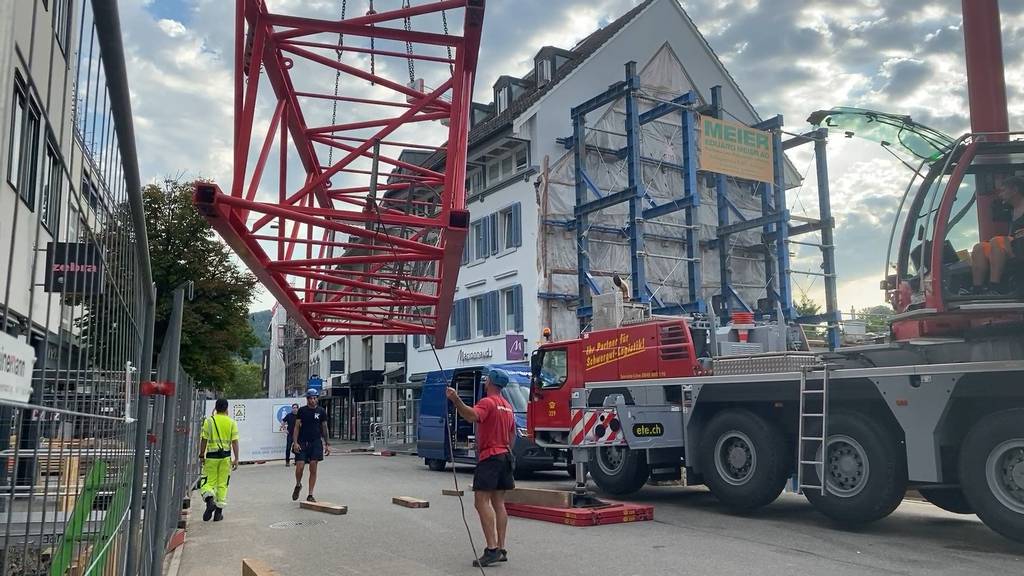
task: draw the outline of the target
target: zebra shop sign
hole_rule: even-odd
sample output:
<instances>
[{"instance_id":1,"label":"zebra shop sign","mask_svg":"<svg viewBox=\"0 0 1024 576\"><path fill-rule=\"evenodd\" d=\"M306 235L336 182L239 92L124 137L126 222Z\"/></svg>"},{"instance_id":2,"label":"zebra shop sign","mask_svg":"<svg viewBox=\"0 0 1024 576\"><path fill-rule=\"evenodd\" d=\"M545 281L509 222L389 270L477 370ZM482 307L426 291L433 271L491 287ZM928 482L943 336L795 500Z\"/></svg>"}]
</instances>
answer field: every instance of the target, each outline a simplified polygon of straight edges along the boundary
<instances>
[{"instance_id":1,"label":"zebra shop sign","mask_svg":"<svg viewBox=\"0 0 1024 576\"><path fill-rule=\"evenodd\" d=\"M766 131L754 129L739 123L706 116L699 116L699 169L704 171L727 175L746 180L761 182L774 182L772 133Z\"/></svg>"},{"instance_id":2,"label":"zebra shop sign","mask_svg":"<svg viewBox=\"0 0 1024 576\"><path fill-rule=\"evenodd\" d=\"M97 247L91 243L75 243L49 242L46 251L46 272L44 284L46 292L61 293L67 295L102 294L104 285L102 258Z\"/></svg>"}]
</instances>

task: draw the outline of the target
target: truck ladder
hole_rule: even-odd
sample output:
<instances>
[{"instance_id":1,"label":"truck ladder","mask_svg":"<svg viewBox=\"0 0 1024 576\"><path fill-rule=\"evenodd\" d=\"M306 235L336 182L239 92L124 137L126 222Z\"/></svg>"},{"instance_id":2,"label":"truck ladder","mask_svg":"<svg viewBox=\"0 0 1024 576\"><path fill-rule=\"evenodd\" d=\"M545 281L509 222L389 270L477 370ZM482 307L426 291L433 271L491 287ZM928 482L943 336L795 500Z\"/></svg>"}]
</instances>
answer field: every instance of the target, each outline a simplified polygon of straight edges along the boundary
<instances>
[{"instance_id":1,"label":"truck ladder","mask_svg":"<svg viewBox=\"0 0 1024 576\"><path fill-rule=\"evenodd\" d=\"M827 483L825 479L826 443L828 423L828 410L829 366L825 365L805 367L801 372L800 379L797 484L797 492L802 493L804 489L820 490L823 496L826 492ZM818 480L818 484L806 484L805 479L805 470L812 466L816 467ZM809 380L808 373L817 369L822 370L823 375L819 385L816 380ZM820 435L814 435L816 430L820 430Z\"/></svg>"}]
</instances>

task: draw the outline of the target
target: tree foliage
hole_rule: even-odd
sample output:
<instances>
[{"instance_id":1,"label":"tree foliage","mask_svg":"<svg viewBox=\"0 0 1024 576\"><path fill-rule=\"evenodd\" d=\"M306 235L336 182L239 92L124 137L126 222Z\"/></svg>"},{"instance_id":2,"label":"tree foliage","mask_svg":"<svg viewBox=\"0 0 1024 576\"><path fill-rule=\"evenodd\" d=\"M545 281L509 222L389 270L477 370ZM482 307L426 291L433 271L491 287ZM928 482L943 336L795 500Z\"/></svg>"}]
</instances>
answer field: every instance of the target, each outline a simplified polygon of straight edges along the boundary
<instances>
[{"instance_id":1,"label":"tree foliage","mask_svg":"<svg viewBox=\"0 0 1024 576\"><path fill-rule=\"evenodd\" d=\"M262 369L260 365L235 359L231 366L231 378L223 388L223 397L230 399L262 398L266 396L266 392L263 388L262 381Z\"/></svg>"},{"instance_id":2,"label":"tree foliage","mask_svg":"<svg viewBox=\"0 0 1024 576\"><path fill-rule=\"evenodd\" d=\"M188 281L194 282L192 301L187 301L184 309L180 357L183 368L206 388L223 390L236 379L238 358L248 358L251 347L258 345L258 340L249 323L248 308L254 296L256 279L233 262L230 250L218 240L206 221L197 213L192 204L192 182L169 181L164 188L154 185L147 186L143 191L153 274L157 290L156 326L154 351L159 351L164 339L172 306L172 295L175 288Z\"/></svg>"},{"instance_id":3,"label":"tree foliage","mask_svg":"<svg viewBox=\"0 0 1024 576\"><path fill-rule=\"evenodd\" d=\"M805 293L801 297L799 301L794 306L794 307L799 317L814 316L821 313L821 306L813 300Z\"/></svg>"}]
</instances>

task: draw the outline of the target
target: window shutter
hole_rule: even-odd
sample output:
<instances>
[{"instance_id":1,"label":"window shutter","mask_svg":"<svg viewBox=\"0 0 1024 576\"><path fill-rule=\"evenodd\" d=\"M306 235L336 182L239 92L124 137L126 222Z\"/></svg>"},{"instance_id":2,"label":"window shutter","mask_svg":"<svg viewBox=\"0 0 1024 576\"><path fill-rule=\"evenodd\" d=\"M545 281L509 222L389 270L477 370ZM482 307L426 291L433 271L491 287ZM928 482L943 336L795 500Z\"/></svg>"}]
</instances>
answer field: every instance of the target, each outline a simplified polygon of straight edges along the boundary
<instances>
[{"instance_id":1,"label":"window shutter","mask_svg":"<svg viewBox=\"0 0 1024 576\"><path fill-rule=\"evenodd\" d=\"M513 229L513 241L512 245L519 248L522 244L521 215L521 203L517 203L512 207Z\"/></svg>"},{"instance_id":2,"label":"window shutter","mask_svg":"<svg viewBox=\"0 0 1024 576\"><path fill-rule=\"evenodd\" d=\"M498 253L500 248L499 243L499 222L498 213L494 213L489 216L488 219L490 235L490 253L493 255Z\"/></svg>"},{"instance_id":3,"label":"window shutter","mask_svg":"<svg viewBox=\"0 0 1024 576\"><path fill-rule=\"evenodd\" d=\"M515 304L515 324L516 322L515 330L521 333L524 329L523 306L523 293L521 285L517 285L513 289Z\"/></svg>"},{"instance_id":4,"label":"window shutter","mask_svg":"<svg viewBox=\"0 0 1024 576\"><path fill-rule=\"evenodd\" d=\"M412 343L413 347L417 349L420 347L421 343L421 335L417 334L416 334L414 335L413 336Z\"/></svg>"},{"instance_id":5,"label":"window shutter","mask_svg":"<svg viewBox=\"0 0 1024 576\"><path fill-rule=\"evenodd\" d=\"M465 265L469 263L471 259L471 250L472 244L471 239L468 233L466 240L464 244L464 251L463 249L461 264Z\"/></svg>"},{"instance_id":6,"label":"window shutter","mask_svg":"<svg viewBox=\"0 0 1024 576\"><path fill-rule=\"evenodd\" d=\"M485 336L494 336L500 333L499 302L499 295L497 291L492 291L485 294L486 327Z\"/></svg>"},{"instance_id":7,"label":"window shutter","mask_svg":"<svg viewBox=\"0 0 1024 576\"><path fill-rule=\"evenodd\" d=\"M470 339L471 332L469 308L470 307L470 303L469 299L464 299L457 302L457 307L459 315L458 322L458 340L462 341Z\"/></svg>"}]
</instances>

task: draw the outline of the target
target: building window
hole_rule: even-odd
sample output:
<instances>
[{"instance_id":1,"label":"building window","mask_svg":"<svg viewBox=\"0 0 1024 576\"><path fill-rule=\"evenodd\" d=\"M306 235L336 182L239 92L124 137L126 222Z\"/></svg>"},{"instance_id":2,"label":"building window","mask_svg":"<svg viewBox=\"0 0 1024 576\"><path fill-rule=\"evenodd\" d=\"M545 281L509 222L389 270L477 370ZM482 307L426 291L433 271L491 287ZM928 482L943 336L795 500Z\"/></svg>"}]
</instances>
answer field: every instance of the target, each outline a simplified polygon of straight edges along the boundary
<instances>
[{"instance_id":1,"label":"building window","mask_svg":"<svg viewBox=\"0 0 1024 576\"><path fill-rule=\"evenodd\" d=\"M20 170L22 147L22 137L26 115L27 100L24 90L21 86L20 82L16 79L12 105L12 111L9 136L8 169L7 178L11 186L17 190L20 184Z\"/></svg>"},{"instance_id":2,"label":"building window","mask_svg":"<svg viewBox=\"0 0 1024 576\"><path fill-rule=\"evenodd\" d=\"M524 145L516 150L514 154L515 160L515 170L517 173L525 170L528 168L528 148Z\"/></svg>"},{"instance_id":3,"label":"building window","mask_svg":"<svg viewBox=\"0 0 1024 576\"><path fill-rule=\"evenodd\" d=\"M481 260L486 258L489 254L488 220L485 218L472 223L472 228L475 253L475 260Z\"/></svg>"},{"instance_id":4,"label":"building window","mask_svg":"<svg viewBox=\"0 0 1024 576\"><path fill-rule=\"evenodd\" d=\"M517 314L517 304L514 289L510 288L501 291L502 313L503 329L507 332L515 330Z\"/></svg>"},{"instance_id":5,"label":"building window","mask_svg":"<svg viewBox=\"0 0 1024 576\"><path fill-rule=\"evenodd\" d=\"M487 335L487 314L485 298L481 297L475 297L471 299L473 314L473 324L474 328L473 333L473 338L481 338Z\"/></svg>"},{"instance_id":6,"label":"building window","mask_svg":"<svg viewBox=\"0 0 1024 576\"><path fill-rule=\"evenodd\" d=\"M46 149L46 159L43 165L40 211L41 222L55 237L58 228L60 207L63 185L63 170L60 156L52 143L48 143Z\"/></svg>"},{"instance_id":7,"label":"building window","mask_svg":"<svg viewBox=\"0 0 1024 576\"><path fill-rule=\"evenodd\" d=\"M548 83L552 78L552 63L550 59L545 59L540 62L539 75L540 84Z\"/></svg>"},{"instance_id":8,"label":"building window","mask_svg":"<svg viewBox=\"0 0 1024 576\"><path fill-rule=\"evenodd\" d=\"M509 87L506 86L498 90L496 98L497 114L502 114L508 107L509 101Z\"/></svg>"},{"instance_id":9,"label":"building window","mask_svg":"<svg viewBox=\"0 0 1024 576\"><path fill-rule=\"evenodd\" d=\"M58 43L62 51L66 51L66 47L69 41L71 13L71 0L53 0L52 22L53 29Z\"/></svg>"},{"instance_id":10,"label":"building window","mask_svg":"<svg viewBox=\"0 0 1024 576\"><path fill-rule=\"evenodd\" d=\"M31 211L35 210L36 181L39 161L39 140L41 121L40 112L28 96L25 89L18 78L16 77L11 119L8 173L8 180L12 187L19 191L19 196ZM25 173L21 172L24 164Z\"/></svg>"},{"instance_id":11,"label":"building window","mask_svg":"<svg viewBox=\"0 0 1024 576\"><path fill-rule=\"evenodd\" d=\"M500 247L501 251L509 251L521 246L522 242L521 225L521 204L517 203L503 210L499 213L500 225Z\"/></svg>"},{"instance_id":12,"label":"building window","mask_svg":"<svg viewBox=\"0 0 1024 576\"><path fill-rule=\"evenodd\" d=\"M364 362L363 370L373 370L373 354L372 337L365 337L362 339L363 349L363 364Z\"/></svg>"}]
</instances>

